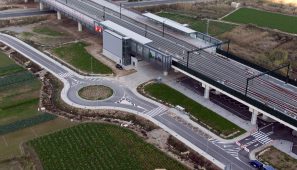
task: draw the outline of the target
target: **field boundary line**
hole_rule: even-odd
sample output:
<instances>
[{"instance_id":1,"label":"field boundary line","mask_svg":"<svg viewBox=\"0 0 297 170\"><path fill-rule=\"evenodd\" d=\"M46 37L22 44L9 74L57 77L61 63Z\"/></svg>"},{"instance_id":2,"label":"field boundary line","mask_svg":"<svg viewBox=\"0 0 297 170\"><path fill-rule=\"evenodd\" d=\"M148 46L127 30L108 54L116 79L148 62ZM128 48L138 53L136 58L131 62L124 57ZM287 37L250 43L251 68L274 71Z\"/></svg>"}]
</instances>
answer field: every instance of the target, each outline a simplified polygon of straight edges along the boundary
<instances>
[{"instance_id":1,"label":"field boundary line","mask_svg":"<svg viewBox=\"0 0 297 170\"><path fill-rule=\"evenodd\" d=\"M237 8L234 10L230 12L222 17L218 18L218 20L221 20L226 17L232 14L238 10L242 8L243 7L238 7L240 8Z\"/></svg>"}]
</instances>

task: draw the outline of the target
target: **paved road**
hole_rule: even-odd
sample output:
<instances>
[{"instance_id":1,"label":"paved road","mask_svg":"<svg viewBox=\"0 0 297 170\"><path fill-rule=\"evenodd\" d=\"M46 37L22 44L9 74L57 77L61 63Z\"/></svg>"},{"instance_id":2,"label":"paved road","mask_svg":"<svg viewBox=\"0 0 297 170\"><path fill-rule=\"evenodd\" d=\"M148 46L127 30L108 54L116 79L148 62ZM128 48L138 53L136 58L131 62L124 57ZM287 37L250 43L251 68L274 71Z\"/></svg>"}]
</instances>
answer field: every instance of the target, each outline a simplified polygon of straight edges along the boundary
<instances>
[{"instance_id":1,"label":"paved road","mask_svg":"<svg viewBox=\"0 0 297 170\"><path fill-rule=\"evenodd\" d=\"M180 123L176 120L166 114L163 114L153 117L180 135L188 140L193 144L214 157L216 159L226 165L231 165L232 169L237 170L247 170L252 169L254 168L250 167L247 160L242 161L238 156L238 152L242 149L237 149L239 148L236 144L220 143L218 141L210 139L206 139L202 136L198 134L192 129L191 129L185 125Z\"/></svg>"},{"instance_id":2,"label":"paved road","mask_svg":"<svg viewBox=\"0 0 297 170\"><path fill-rule=\"evenodd\" d=\"M160 29L160 25L157 24L132 11L125 9L122 10L122 18L119 18L119 7L106 1L100 0L80 1L68 0L66 7L64 0L60 0L53 2L47 1L53 5L57 5L64 10L76 9L74 10L80 13L84 16L88 16L88 19L93 18L99 22L101 19L105 10L105 18L125 27L139 34L144 34L144 23L149 25L147 29L147 38L148 38L154 41L147 46L157 49L175 57L181 63L185 65L186 63L186 50L198 48L184 40L184 36L182 39L171 34L166 34L163 38ZM239 92L244 93L247 78L260 73L260 72L231 60L227 60L216 55L208 53L206 51L202 51L195 54L191 54L190 61L190 68L207 76L218 82L219 82ZM263 76L254 80L249 87L248 96L261 102L272 108L281 112L297 120L297 88L290 85L284 85L284 82L278 80L267 76ZM94 24L90 20L89 23Z\"/></svg>"},{"instance_id":3,"label":"paved road","mask_svg":"<svg viewBox=\"0 0 297 170\"><path fill-rule=\"evenodd\" d=\"M12 18L19 17L28 16L32 16L48 14L54 13L56 11L49 10L45 10L41 11L38 9L26 9L22 10L17 10L1 11L0 14L0 19Z\"/></svg>"}]
</instances>

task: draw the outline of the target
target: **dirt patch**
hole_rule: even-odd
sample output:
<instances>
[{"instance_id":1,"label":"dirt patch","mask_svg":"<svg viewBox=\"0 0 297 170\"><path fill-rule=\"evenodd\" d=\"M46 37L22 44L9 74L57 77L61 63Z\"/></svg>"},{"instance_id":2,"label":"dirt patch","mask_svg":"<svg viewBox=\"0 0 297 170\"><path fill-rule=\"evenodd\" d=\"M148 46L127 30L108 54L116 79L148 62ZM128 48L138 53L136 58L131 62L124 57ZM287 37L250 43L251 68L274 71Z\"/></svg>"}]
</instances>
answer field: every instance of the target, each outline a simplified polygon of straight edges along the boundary
<instances>
[{"instance_id":1,"label":"dirt patch","mask_svg":"<svg viewBox=\"0 0 297 170\"><path fill-rule=\"evenodd\" d=\"M80 97L81 97L87 100L101 100L106 99L112 96L113 92L114 91L110 88L102 85L95 85L91 86L83 87L84 88L80 89L78 93Z\"/></svg>"},{"instance_id":2,"label":"dirt patch","mask_svg":"<svg viewBox=\"0 0 297 170\"><path fill-rule=\"evenodd\" d=\"M282 170L296 170L297 168L297 160L282 152L274 147L271 146L258 153L257 154L257 158L261 161L267 164L271 165L277 169Z\"/></svg>"},{"instance_id":3,"label":"dirt patch","mask_svg":"<svg viewBox=\"0 0 297 170\"><path fill-rule=\"evenodd\" d=\"M290 75L293 79L297 78L297 51L296 47L297 41L297 37L282 33L272 31L260 28L250 25L246 25L244 26L240 26L220 36L221 39L227 39L231 40L230 48L230 52L242 58L251 62L269 69L275 68L280 65L284 63L290 62L292 67L291 75ZM286 74L286 68L280 71L282 74Z\"/></svg>"}]
</instances>

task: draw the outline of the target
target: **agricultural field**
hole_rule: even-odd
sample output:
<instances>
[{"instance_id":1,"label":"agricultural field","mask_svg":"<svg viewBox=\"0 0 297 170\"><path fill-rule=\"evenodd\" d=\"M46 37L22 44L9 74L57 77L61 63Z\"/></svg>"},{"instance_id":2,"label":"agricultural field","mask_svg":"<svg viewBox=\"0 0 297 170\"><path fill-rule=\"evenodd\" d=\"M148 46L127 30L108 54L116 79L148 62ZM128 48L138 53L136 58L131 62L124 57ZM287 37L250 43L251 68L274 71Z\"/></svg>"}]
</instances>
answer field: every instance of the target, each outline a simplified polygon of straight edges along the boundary
<instances>
[{"instance_id":1,"label":"agricultural field","mask_svg":"<svg viewBox=\"0 0 297 170\"><path fill-rule=\"evenodd\" d=\"M236 133L228 138L233 138L240 135L244 133L245 131L233 123L224 118L193 100L189 98L183 94L172 88L164 84L160 83L150 83L144 87L144 91L150 95L151 96L170 104L174 106L179 105L185 108L187 112L189 112L192 116L196 118L201 122L211 127L213 131L219 135L222 135L227 136L231 134Z\"/></svg>"},{"instance_id":2,"label":"agricultural field","mask_svg":"<svg viewBox=\"0 0 297 170\"><path fill-rule=\"evenodd\" d=\"M56 119L49 121L36 125L26 128L24 128L14 132L2 135L0 135L0 165L0 169L4 169L5 163L1 163L3 161L1 160L6 160L13 157L18 157L22 156L22 151L21 153L20 145L25 142L33 139L37 137L41 136L58 131L59 130L73 126L77 124L77 123L67 120L60 118L56 118Z\"/></svg>"},{"instance_id":3,"label":"agricultural field","mask_svg":"<svg viewBox=\"0 0 297 170\"><path fill-rule=\"evenodd\" d=\"M38 111L40 88L41 90L41 84L39 80L31 73L27 71L15 63L11 60L4 54L0 53L0 58L1 62L0 71L2 73L0 77L0 135L13 132L23 128L27 127L44 122L54 119L56 117L51 115L42 113Z\"/></svg>"},{"instance_id":4,"label":"agricultural field","mask_svg":"<svg viewBox=\"0 0 297 170\"><path fill-rule=\"evenodd\" d=\"M34 116L41 114L37 111L39 100L39 93L41 86L41 84L38 79L34 77L31 73L25 71L14 74L8 76L0 78L0 125L3 125L15 122L16 121Z\"/></svg>"},{"instance_id":5,"label":"agricultural field","mask_svg":"<svg viewBox=\"0 0 297 170\"><path fill-rule=\"evenodd\" d=\"M53 49L53 51L55 55L76 68L84 72L90 73L101 74L111 74L112 70L108 67L96 59L86 51L85 46L86 48L87 44L83 42L79 42L77 43L73 43Z\"/></svg>"},{"instance_id":6,"label":"agricultural field","mask_svg":"<svg viewBox=\"0 0 297 170\"><path fill-rule=\"evenodd\" d=\"M242 8L222 19L224 20L237 23L246 24L254 24L261 27L265 27L273 29L277 29L284 32L292 33L296 34L297 32L297 25L296 27L297 20L297 16L290 16L277 13L268 12L256 9L246 8Z\"/></svg>"},{"instance_id":7,"label":"agricultural field","mask_svg":"<svg viewBox=\"0 0 297 170\"><path fill-rule=\"evenodd\" d=\"M9 75L10 74L19 72L24 70L24 69L20 67L16 64L10 59L9 58L7 55L2 52L0 52L0 77L5 75Z\"/></svg>"},{"instance_id":8,"label":"agricultural field","mask_svg":"<svg viewBox=\"0 0 297 170\"><path fill-rule=\"evenodd\" d=\"M145 142L133 132L118 126L106 124L101 124L89 123L87 124L81 124L74 127L32 140L28 144L33 147L35 151L38 155L45 170L68 169L145 169L149 170L161 168L175 170L188 169L175 160L166 155L152 145Z\"/></svg>"},{"instance_id":9,"label":"agricultural field","mask_svg":"<svg viewBox=\"0 0 297 170\"><path fill-rule=\"evenodd\" d=\"M192 17L176 13L164 12L159 12L161 13L157 13L157 15L170 19L183 24L188 24L190 28L200 32L205 33L207 32L207 21ZM235 26L235 25L224 23L216 21L210 21L209 24L209 34L213 36L216 36L229 31L236 27Z\"/></svg>"}]
</instances>

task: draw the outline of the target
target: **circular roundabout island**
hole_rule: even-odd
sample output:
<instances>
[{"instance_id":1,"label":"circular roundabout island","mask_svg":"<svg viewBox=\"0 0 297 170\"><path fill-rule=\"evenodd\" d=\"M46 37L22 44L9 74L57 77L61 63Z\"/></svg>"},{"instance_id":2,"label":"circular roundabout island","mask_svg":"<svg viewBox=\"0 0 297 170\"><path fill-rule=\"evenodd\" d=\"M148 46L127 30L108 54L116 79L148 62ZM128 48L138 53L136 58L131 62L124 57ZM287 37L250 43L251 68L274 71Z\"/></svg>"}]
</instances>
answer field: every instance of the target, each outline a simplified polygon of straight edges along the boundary
<instances>
[{"instance_id":1,"label":"circular roundabout island","mask_svg":"<svg viewBox=\"0 0 297 170\"><path fill-rule=\"evenodd\" d=\"M82 98L88 100L103 100L108 98L112 96L113 94L113 90L110 88L106 86L102 85L90 85L92 86L87 86L82 88L78 91L78 95Z\"/></svg>"}]
</instances>

